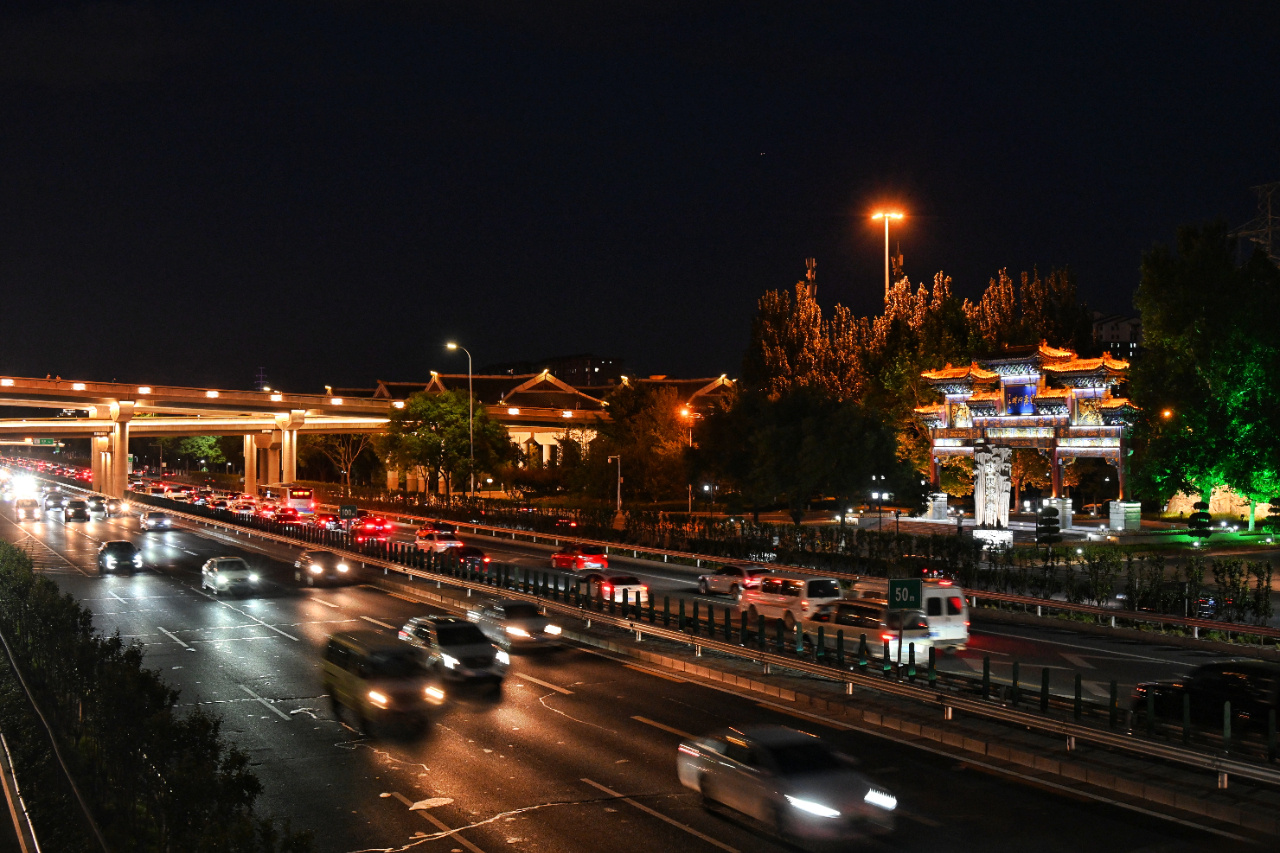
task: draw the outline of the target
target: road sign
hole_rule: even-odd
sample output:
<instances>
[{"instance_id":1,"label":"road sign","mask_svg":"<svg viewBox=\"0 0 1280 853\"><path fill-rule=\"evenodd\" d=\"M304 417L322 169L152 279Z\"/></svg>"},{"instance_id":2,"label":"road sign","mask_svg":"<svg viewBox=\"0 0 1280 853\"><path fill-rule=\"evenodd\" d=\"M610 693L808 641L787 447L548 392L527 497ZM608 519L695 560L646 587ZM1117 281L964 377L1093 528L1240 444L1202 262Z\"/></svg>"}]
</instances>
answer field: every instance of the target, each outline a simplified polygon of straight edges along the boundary
<instances>
[{"instance_id":1,"label":"road sign","mask_svg":"<svg viewBox=\"0 0 1280 853\"><path fill-rule=\"evenodd\" d=\"M38 438L33 442L37 446L59 446L59 439L55 438Z\"/></svg>"},{"instance_id":2,"label":"road sign","mask_svg":"<svg viewBox=\"0 0 1280 853\"><path fill-rule=\"evenodd\" d=\"M890 610L916 610L921 608L922 602L922 579L889 579L888 584L888 606Z\"/></svg>"},{"instance_id":3,"label":"road sign","mask_svg":"<svg viewBox=\"0 0 1280 853\"><path fill-rule=\"evenodd\" d=\"M342 505L339 509L339 517L343 520L352 520L358 518L358 507L355 505Z\"/></svg>"}]
</instances>

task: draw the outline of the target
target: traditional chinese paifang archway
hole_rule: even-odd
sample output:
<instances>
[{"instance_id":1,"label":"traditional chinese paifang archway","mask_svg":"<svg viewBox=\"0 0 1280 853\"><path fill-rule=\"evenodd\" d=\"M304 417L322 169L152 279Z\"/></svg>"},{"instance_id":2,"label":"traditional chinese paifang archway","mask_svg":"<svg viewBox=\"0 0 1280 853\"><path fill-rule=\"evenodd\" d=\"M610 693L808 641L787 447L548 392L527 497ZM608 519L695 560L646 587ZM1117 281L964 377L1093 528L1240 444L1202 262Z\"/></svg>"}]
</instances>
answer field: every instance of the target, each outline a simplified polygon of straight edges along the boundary
<instances>
[{"instance_id":1,"label":"traditional chinese paifang archway","mask_svg":"<svg viewBox=\"0 0 1280 853\"><path fill-rule=\"evenodd\" d=\"M931 479L935 488L939 486L939 464L945 456L972 455L977 445L1038 449L1050 459L1053 498L1062 497L1062 465L1074 457L1101 457L1117 468L1120 500L1127 499L1126 466L1128 434L1136 410L1127 398L1118 396L1119 386L1126 381L1129 363L1106 356L1080 359L1074 351L1042 345L1012 348L997 358L922 373L922 377L944 396L944 402L914 410L932 433Z\"/></svg>"}]
</instances>

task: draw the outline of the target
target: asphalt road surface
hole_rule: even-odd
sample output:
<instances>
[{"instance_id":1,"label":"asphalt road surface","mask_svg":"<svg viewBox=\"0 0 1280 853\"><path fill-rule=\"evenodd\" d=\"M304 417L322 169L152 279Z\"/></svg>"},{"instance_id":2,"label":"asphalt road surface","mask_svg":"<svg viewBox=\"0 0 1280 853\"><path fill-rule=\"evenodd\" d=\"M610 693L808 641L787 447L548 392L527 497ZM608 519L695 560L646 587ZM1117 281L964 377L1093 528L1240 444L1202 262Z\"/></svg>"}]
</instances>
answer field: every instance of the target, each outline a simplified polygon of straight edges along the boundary
<instances>
[{"instance_id":1,"label":"asphalt road surface","mask_svg":"<svg viewBox=\"0 0 1280 853\"><path fill-rule=\"evenodd\" d=\"M515 658L502 695L498 700L459 700L440 710L425 736L412 739L365 737L335 718L322 687L318 661L325 638L333 631L369 627L392 632L410 616L432 611L429 606L367 586L299 590L293 579L293 549L205 531L140 532L132 518L63 523L57 514L41 522L15 522L9 505L0 505L0 536L29 550L40 569L93 611L98 629L144 644L147 662L181 692L181 703L212 708L224 718L226 735L248 752L265 789L261 807L315 833L318 851L603 851L771 851L788 849L761 827L703 810L696 795L680 787L673 766L678 739L732 724L778 723L826 737L861 761L863 771L898 795L898 833L863 846L868 850L972 851L1096 851L1241 849L1241 843L1186 825L1089 799L787 711L757 699L728 693L577 648ZM267 580L259 594L240 598L215 597L199 590L199 565L217 555L243 556ZM93 557L101 540L128 538L143 547L146 569L136 576L98 576ZM487 544L496 558L536 561L537 548ZM992 636L982 641L1012 649L1037 640ZM1075 646L1053 654L1091 653Z\"/></svg>"}]
</instances>

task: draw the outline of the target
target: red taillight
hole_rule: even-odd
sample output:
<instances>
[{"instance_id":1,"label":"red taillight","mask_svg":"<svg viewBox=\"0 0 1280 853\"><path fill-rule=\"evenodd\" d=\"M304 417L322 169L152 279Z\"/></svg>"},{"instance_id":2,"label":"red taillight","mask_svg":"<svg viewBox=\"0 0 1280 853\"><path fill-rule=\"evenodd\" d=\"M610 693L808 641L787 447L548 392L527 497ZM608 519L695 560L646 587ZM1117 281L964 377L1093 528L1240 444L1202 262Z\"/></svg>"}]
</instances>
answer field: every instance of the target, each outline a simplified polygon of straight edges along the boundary
<instances>
[{"instance_id":1,"label":"red taillight","mask_svg":"<svg viewBox=\"0 0 1280 853\"><path fill-rule=\"evenodd\" d=\"M951 586L952 582L948 580L941 580L938 582L940 586Z\"/></svg>"},{"instance_id":2,"label":"red taillight","mask_svg":"<svg viewBox=\"0 0 1280 853\"><path fill-rule=\"evenodd\" d=\"M970 625L970 623L967 619L964 623L964 624L967 629Z\"/></svg>"},{"instance_id":3,"label":"red taillight","mask_svg":"<svg viewBox=\"0 0 1280 853\"><path fill-rule=\"evenodd\" d=\"M882 633L881 638L884 641L891 641L897 638L893 633Z\"/></svg>"},{"instance_id":4,"label":"red taillight","mask_svg":"<svg viewBox=\"0 0 1280 853\"><path fill-rule=\"evenodd\" d=\"M491 562L491 558L487 556L486 555L483 559L483 563L487 563Z\"/></svg>"},{"instance_id":5,"label":"red taillight","mask_svg":"<svg viewBox=\"0 0 1280 853\"><path fill-rule=\"evenodd\" d=\"M803 600L800 602L802 609L806 609L810 606L810 602L807 600Z\"/></svg>"},{"instance_id":6,"label":"red taillight","mask_svg":"<svg viewBox=\"0 0 1280 853\"><path fill-rule=\"evenodd\" d=\"M613 587L609 584L603 584L601 588L603 593L608 593L612 592Z\"/></svg>"},{"instance_id":7,"label":"red taillight","mask_svg":"<svg viewBox=\"0 0 1280 853\"><path fill-rule=\"evenodd\" d=\"M398 632L398 638L403 641L407 641L409 638L409 634L405 631L402 630Z\"/></svg>"}]
</instances>

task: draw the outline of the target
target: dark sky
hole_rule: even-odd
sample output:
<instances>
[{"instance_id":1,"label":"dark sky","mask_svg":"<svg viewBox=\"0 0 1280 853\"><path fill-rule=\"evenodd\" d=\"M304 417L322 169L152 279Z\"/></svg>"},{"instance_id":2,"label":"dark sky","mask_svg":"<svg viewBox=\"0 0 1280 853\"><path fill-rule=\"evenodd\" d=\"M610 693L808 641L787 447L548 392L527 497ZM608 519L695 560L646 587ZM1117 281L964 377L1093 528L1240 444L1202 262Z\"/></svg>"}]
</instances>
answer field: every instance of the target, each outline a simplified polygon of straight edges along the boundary
<instances>
[{"instance_id":1,"label":"dark sky","mask_svg":"<svg viewBox=\"0 0 1280 853\"><path fill-rule=\"evenodd\" d=\"M481 364L584 351L624 357L635 373L737 375L757 295L801 278L805 256L818 258L819 299L873 313L882 294L883 234L866 216L881 203L900 205L910 216L895 233L913 281L948 271L961 294L976 295L995 270L1071 265L1088 302L1106 310L1129 311L1142 252L1183 224L1223 217L1235 226L1254 216L1253 185L1280 179L1280 4L1272 2L947 3L753 2L341 2L9 1L0 18L0 373L249 388L260 365L276 386L301 391L466 369L440 345L456 336Z\"/></svg>"}]
</instances>

